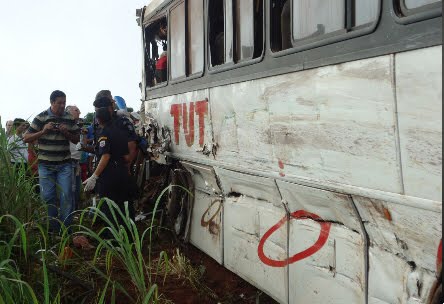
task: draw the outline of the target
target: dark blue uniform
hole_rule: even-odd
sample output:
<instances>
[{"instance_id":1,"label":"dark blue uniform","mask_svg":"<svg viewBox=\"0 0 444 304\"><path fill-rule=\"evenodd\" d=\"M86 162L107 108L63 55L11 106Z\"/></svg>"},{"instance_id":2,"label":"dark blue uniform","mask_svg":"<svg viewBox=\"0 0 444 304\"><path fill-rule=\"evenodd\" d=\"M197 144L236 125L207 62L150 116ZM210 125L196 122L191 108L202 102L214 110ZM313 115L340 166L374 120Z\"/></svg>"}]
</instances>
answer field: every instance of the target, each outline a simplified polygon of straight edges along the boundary
<instances>
[{"instance_id":1,"label":"dark blue uniform","mask_svg":"<svg viewBox=\"0 0 444 304\"><path fill-rule=\"evenodd\" d=\"M107 197L116 203L125 215L124 203L129 200L130 189L128 168L125 162L124 158L128 153L127 135L113 123L110 123L101 130L97 143L97 156L99 161L104 154L110 154L110 159L108 164L100 176L98 183L98 193L100 197ZM105 206L103 210L109 219L113 219L108 209ZM131 218L135 215L131 204L129 204Z\"/></svg>"}]
</instances>

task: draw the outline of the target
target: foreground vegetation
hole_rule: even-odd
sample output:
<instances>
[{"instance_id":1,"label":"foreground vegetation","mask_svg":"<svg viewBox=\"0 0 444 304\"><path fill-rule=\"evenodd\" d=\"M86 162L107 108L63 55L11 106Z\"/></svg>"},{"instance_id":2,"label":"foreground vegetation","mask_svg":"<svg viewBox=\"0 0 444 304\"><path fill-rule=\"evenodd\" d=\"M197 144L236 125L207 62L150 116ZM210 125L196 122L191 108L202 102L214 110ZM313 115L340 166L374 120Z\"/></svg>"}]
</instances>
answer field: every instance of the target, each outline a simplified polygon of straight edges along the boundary
<instances>
[{"instance_id":1,"label":"foreground vegetation","mask_svg":"<svg viewBox=\"0 0 444 304\"><path fill-rule=\"evenodd\" d=\"M97 208L91 208L76 213L76 225L68 230L65 226L60 236L48 234L48 224L45 207L34 190L37 184L24 165L17 167L11 166L10 150L15 148L8 145L4 130L0 129L0 290L0 303L116 303L124 301L132 303L150 303L169 302L159 294L157 281L165 282L167 275L189 275L183 272L193 272L189 262L178 252L170 259L165 252L157 252L154 259L151 244L158 227L155 227L155 207L150 224L139 234L140 228L129 218L127 207L124 213L111 201L102 200ZM101 204L108 204L112 211L113 219L108 219L100 210ZM76 249L73 245L73 240L90 240L86 247ZM120 216L125 224L119 226L115 223ZM158 206L160 197L155 205Z\"/></svg>"}]
</instances>

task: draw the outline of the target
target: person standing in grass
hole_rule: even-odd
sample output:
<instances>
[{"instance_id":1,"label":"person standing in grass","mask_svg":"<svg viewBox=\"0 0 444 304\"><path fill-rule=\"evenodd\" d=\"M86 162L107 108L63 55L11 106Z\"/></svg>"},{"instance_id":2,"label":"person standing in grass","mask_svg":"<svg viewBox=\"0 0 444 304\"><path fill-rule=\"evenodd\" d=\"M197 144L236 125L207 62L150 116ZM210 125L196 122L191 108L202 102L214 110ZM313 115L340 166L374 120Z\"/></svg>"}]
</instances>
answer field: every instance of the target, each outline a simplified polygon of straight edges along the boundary
<instances>
[{"instance_id":1,"label":"person standing in grass","mask_svg":"<svg viewBox=\"0 0 444 304\"><path fill-rule=\"evenodd\" d=\"M8 139L8 144L11 155L11 163L16 167L23 163L27 169L28 154L28 148L27 144L23 140L23 135L26 130L29 126L28 122L21 118L17 118L13 121L13 125L11 131L11 135Z\"/></svg>"},{"instance_id":2,"label":"person standing in grass","mask_svg":"<svg viewBox=\"0 0 444 304\"><path fill-rule=\"evenodd\" d=\"M119 207L123 214L125 214L124 203L129 201L129 174L127 168L126 159L129 153L127 142L127 136L124 131L119 128L113 123L112 114L108 111L107 107L96 109L96 117L102 130L100 134L96 145L97 157L99 160L97 167L91 177L84 182L84 191L86 192L94 190L97 182L97 192L101 198L107 198L115 202ZM111 212L106 204L102 206L103 211L109 220L114 221ZM134 220L134 210L129 203L129 217ZM123 225L123 220L117 215L118 223L116 224Z\"/></svg>"},{"instance_id":3,"label":"person standing in grass","mask_svg":"<svg viewBox=\"0 0 444 304\"><path fill-rule=\"evenodd\" d=\"M50 108L36 116L24 137L25 143L31 143L37 140L39 145L38 162L38 166L41 198L48 206L49 228L52 233L59 233L60 229L60 221L66 226L70 226L72 219L71 214L73 211L72 188L72 171L70 147L70 142L78 144L80 136L79 137L80 130L71 114L65 112L66 100L66 94L57 90L50 95ZM57 207L57 194L59 194L60 210L60 217Z\"/></svg>"},{"instance_id":4,"label":"person standing in grass","mask_svg":"<svg viewBox=\"0 0 444 304\"><path fill-rule=\"evenodd\" d=\"M73 193L72 196L75 210L79 210L78 209L80 202L80 196L81 174L80 161L82 152L77 148L81 147L71 142L70 143L70 148L72 168L72 189ZM74 105L66 106L66 111L72 115L79 129L83 128L83 123L80 122L80 115L81 113L78 107Z\"/></svg>"}]
</instances>

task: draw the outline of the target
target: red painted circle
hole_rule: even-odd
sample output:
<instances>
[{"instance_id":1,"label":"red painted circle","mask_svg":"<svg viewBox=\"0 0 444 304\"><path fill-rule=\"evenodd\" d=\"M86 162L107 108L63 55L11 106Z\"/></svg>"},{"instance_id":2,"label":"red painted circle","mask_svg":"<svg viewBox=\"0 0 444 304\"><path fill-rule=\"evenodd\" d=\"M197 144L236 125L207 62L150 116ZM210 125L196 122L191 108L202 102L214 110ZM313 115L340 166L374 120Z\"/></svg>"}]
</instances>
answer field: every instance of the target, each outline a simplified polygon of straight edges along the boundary
<instances>
[{"instance_id":1,"label":"red painted circle","mask_svg":"<svg viewBox=\"0 0 444 304\"><path fill-rule=\"evenodd\" d=\"M285 260L280 261L271 259L266 256L264 252L264 245L270 236L274 233L284 224L288 221L288 217L284 217L274 226L267 231L262 238L259 243L258 250L258 255L261 261L265 264L272 267L284 267L290 264L297 262L306 258L312 255L320 250L325 244L329 236L331 225L331 223L324 222L320 222L321 230L318 239L314 244L314 245L304 251L300 252ZM322 220L318 215L301 210L291 213L291 218L296 219L306 218L310 218L314 220Z\"/></svg>"}]
</instances>

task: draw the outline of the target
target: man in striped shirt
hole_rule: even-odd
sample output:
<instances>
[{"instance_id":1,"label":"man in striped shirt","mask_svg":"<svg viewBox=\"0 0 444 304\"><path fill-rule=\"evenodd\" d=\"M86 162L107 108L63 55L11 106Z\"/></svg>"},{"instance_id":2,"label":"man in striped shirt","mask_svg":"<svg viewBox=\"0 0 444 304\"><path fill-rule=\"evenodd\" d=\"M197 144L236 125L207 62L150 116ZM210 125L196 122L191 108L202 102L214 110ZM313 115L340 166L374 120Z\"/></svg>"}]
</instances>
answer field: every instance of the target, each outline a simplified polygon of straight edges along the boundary
<instances>
[{"instance_id":1,"label":"man in striped shirt","mask_svg":"<svg viewBox=\"0 0 444 304\"><path fill-rule=\"evenodd\" d=\"M75 143L79 142L80 131L72 116L65 111L66 101L66 94L60 91L54 91L50 97L50 108L36 116L24 137L25 143L30 143L37 140L39 148L38 159L39 180L42 199L48 206L48 214L50 222L50 230L55 233L60 232L60 222L69 227L72 219L70 215L73 211L73 204L71 187L72 171L71 163L70 142ZM60 203L60 217L58 211L57 204L58 200ZM59 197L57 201L57 193L59 193Z\"/></svg>"}]
</instances>

